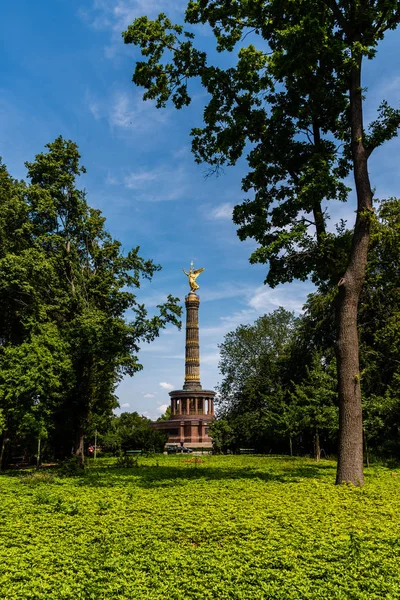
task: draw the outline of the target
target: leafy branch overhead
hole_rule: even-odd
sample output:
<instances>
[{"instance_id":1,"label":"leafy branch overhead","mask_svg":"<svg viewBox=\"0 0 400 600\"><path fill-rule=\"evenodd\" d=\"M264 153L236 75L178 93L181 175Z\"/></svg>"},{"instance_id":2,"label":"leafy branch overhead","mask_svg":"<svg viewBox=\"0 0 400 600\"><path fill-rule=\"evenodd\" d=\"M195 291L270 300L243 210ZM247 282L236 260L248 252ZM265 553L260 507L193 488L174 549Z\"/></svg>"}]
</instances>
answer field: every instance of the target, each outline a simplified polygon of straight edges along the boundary
<instances>
[{"instance_id":1,"label":"leafy branch overhead","mask_svg":"<svg viewBox=\"0 0 400 600\"><path fill-rule=\"evenodd\" d=\"M132 81L145 89L144 99L155 99L159 108L171 101L178 110L191 102L190 79L198 79L210 97L203 114L204 126L192 128L192 149L197 162L205 162L218 170L223 164L234 165L245 152L250 170L243 180L243 190L250 196L233 211L240 239L254 238L260 246L251 256L251 263L270 263L266 281L271 285L311 275L316 282L328 277L338 282L342 266L333 256L347 251L349 241L326 229L329 213L326 201L346 201L349 189L343 181L351 169L352 143L349 118L348 78L352 68L362 57L373 58L378 42L387 30L395 28L399 17L398 2L382 1L373 5L328 1L223 2L202 0L189 2L185 14L186 27L174 24L162 13L153 21L144 16L137 18L123 34L124 41L139 47L145 60L136 63ZM397 135L400 121L400 112L383 102L376 118L365 137L368 156L378 146ZM212 64L205 52L197 49L191 25L208 24L214 33L217 52L237 51L236 66L224 69Z\"/></svg>"}]
</instances>

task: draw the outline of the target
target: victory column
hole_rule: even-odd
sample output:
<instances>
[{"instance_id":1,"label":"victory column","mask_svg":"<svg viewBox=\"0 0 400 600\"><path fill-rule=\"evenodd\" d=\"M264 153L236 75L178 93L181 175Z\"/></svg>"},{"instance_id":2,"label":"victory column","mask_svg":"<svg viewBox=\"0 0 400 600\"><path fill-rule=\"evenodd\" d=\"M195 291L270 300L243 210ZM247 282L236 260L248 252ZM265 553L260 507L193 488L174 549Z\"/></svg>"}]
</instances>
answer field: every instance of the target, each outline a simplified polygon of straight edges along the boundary
<instances>
[{"instance_id":1,"label":"victory column","mask_svg":"<svg viewBox=\"0 0 400 600\"><path fill-rule=\"evenodd\" d=\"M179 444L183 442L186 447L211 448L212 441L208 434L209 423L214 419L214 402L215 392L202 389L200 378L199 324L198 319L200 300L196 293L199 287L195 279L204 271L204 267L196 270L192 260L188 274L183 268L184 273L188 278L191 292L185 297L186 315L185 378L182 390L174 390L169 393L171 400L171 415L169 420L154 423L153 428L167 430L168 436L168 444Z\"/></svg>"}]
</instances>

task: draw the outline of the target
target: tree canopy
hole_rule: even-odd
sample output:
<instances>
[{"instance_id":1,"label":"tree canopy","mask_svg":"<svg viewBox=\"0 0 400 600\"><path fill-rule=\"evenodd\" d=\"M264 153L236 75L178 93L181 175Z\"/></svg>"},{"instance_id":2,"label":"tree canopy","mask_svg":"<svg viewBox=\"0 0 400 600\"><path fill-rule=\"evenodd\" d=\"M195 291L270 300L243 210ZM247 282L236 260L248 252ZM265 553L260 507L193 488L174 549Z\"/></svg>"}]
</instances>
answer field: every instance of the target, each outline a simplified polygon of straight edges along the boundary
<instances>
[{"instance_id":1,"label":"tree canopy","mask_svg":"<svg viewBox=\"0 0 400 600\"><path fill-rule=\"evenodd\" d=\"M150 279L162 267L140 257L138 246L124 255L120 243L105 230L105 220L100 211L87 205L85 192L77 187L77 177L86 170L81 165L77 144L59 137L31 162L26 163L29 183L14 181L2 164L0 170L0 338L0 404L2 419L2 461L7 455L7 446L26 446L37 436L48 437L54 451L63 457L73 450L83 461L84 451L84 437L94 418L112 414L118 404L114 389L123 375L132 376L142 368L138 356L141 344L153 341L168 324L180 325L181 308L177 304L177 298L169 297L151 317L137 295L142 279Z\"/></svg>"}]
</instances>

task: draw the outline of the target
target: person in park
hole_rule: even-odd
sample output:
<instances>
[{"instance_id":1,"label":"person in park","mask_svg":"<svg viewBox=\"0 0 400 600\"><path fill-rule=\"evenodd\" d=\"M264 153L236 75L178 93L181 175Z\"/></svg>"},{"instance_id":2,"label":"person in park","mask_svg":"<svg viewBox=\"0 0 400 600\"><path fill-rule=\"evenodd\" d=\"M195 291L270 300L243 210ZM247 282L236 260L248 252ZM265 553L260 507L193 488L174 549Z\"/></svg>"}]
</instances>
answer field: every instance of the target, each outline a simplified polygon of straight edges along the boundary
<instances>
[{"instance_id":1,"label":"person in park","mask_svg":"<svg viewBox=\"0 0 400 600\"><path fill-rule=\"evenodd\" d=\"M94 448L91 444L90 446L89 444L88 451L89 458L93 458L94 456Z\"/></svg>"}]
</instances>

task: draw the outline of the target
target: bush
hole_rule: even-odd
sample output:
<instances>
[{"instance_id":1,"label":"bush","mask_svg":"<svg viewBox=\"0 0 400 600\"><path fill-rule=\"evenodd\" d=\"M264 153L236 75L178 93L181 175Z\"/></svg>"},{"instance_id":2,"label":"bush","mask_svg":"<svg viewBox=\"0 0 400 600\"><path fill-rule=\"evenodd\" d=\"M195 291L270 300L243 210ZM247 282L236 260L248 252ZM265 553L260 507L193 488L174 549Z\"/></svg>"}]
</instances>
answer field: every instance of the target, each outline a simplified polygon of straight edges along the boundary
<instances>
[{"instance_id":1,"label":"bush","mask_svg":"<svg viewBox=\"0 0 400 600\"><path fill-rule=\"evenodd\" d=\"M57 471L60 476L75 476L81 474L85 468L83 463L79 459L79 458L75 456L71 456L71 457L61 462L57 467Z\"/></svg>"},{"instance_id":2,"label":"bush","mask_svg":"<svg viewBox=\"0 0 400 600\"><path fill-rule=\"evenodd\" d=\"M115 465L118 468L135 468L139 466L138 461L138 459L134 457L125 455L121 452L118 456Z\"/></svg>"},{"instance_id":3,"label":"bush","mask_svg":"<svg viewBox=\"0 0 400 600\"><path fill-rule=\"evenodd\" d=\"M35 472L33 473L27 473L20 476L20 480L23 484L34 487L40 484L45 483L54 483L54 476L52 473L44 472Z\"/></svg>"}]
</instances>

